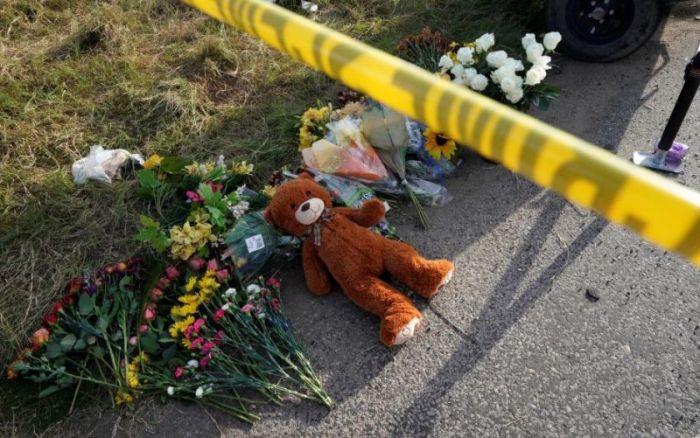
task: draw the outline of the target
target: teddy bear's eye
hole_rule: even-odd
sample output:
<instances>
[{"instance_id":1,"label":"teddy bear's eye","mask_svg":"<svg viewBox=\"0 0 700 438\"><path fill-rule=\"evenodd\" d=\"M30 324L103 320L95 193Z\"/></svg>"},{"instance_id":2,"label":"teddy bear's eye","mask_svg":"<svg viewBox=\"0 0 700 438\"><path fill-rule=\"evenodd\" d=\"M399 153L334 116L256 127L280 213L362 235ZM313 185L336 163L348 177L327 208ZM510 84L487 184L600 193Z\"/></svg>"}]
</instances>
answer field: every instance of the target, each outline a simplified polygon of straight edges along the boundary
<instances>
[{"instance_id":1,"label":"teddy bear's eye","mask_svg":"<svg viewBox=\"0 0 700 438\"><path fill-rule=\"evenodd\" d=\"M297 205L295 204L291 204L291 210L296 211L297 207Z\"/></svg>"},{"instance_id":2,"label":"teddy bear's eye","mask_svg":"<svg viewBox=\"0 0 700 438\"><path fill-rule=\"evenodd\" d=\"M310 191L306 191L306 193L305 193L307 197L311 197L312 196L312 192Z\"/></svg>"}]
</instances>

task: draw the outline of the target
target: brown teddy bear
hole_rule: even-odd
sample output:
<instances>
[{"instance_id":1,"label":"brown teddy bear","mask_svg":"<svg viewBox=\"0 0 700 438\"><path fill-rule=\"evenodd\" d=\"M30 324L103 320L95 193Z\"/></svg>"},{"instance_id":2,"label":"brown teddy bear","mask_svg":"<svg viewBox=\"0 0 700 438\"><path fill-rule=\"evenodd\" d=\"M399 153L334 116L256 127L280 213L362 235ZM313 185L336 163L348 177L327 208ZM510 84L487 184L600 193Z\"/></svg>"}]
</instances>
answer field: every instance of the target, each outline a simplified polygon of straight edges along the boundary
<instances>
[{"instance_id":1,"label":"brown teddy bear","mask_svg":"<svg viewBox=\"0 0 700 438\"><path fill-rule=\"evenodd\" d=\"M447 260L428 260L420 256L415 249L404 243L387 239L367 229L382 220L385 212L383 203L376 199L367 201L358 209L340 207L332 208L331 199L327 191L305 173L300 178L283 184L278 188L265 213L266 220L286 233L305 238L302 248L302 260L307 286L316 295L328 294L331 289L330 273L340 285L351 300L359 306L381 318L380 339L388 346L403 344L414 335L421 322L422 315L408 298L379 277L386 271L422 297L429 298L436 294L440 288L450 281L454 268L453 263Z\"/></svg>"}]
</instances>

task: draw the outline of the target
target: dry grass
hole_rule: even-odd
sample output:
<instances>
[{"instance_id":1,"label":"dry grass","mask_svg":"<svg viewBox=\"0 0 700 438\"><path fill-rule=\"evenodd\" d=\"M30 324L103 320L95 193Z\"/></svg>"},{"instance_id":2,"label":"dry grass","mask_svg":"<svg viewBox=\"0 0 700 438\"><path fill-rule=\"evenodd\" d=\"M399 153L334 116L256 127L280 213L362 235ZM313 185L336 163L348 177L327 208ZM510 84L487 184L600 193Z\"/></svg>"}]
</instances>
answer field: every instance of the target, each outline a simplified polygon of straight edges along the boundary
<instances>
[{"instance_id":1,"label":"dry grass","mask_svg":"<svg viewBox=\"0 0 700 438\"><path fill-rule=\"evenodd\" d=\"M295 118L316 100L331 100L341 86L266 47L251 37L207 18L173 0L0 0L0 260L0 363L6 363L36 324L67 278L139 251L139 245L133 238L139 214L146 208L133 194L133 182L77 187L71 182L70 165L96 144L148 154L182 154L206 160L219 155L256 162L260 179L279 166L297 160ZM320 1L320 21L391 52L401 36L427 24L459 39L471 38L488 29L512 40L520 29L511 16L495 11L487 0L393 0ZM14 431L13 413L2 412L0 435L9 437ZM10 389L0 378L0 406L8 406Z\"/></svg>"}]
</instances>

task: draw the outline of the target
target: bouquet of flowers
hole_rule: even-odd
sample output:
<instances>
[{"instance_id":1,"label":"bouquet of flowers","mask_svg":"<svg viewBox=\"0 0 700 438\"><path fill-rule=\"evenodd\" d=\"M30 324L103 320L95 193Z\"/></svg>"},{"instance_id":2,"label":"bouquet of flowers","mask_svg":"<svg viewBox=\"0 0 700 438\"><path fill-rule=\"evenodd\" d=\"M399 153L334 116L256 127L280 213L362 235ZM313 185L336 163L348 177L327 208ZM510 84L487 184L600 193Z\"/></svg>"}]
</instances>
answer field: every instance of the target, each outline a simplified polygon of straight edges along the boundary
<instances>
[{"instance_id":1,"label":"bouquet of flowers","mask_svg":"<svg viewBox=\"0 0 700 438\"><path fill-rule=\"evenodd\" d=\"M551 54L561 40L561 36L557 31L545 34L542 43L538 42L534 34L528 33L521 40L526 56L526 61L510 56L505 50L492 50L495 46L495 36L491 33L486 33L474 41L465 44L453 43L449 51L440 57L438 64L440 75L456 84L463 85L519 110L527 110L532 104L544 110L558 94L558 88L542 84L550 68Z\"/></svg>"}]
</instances>

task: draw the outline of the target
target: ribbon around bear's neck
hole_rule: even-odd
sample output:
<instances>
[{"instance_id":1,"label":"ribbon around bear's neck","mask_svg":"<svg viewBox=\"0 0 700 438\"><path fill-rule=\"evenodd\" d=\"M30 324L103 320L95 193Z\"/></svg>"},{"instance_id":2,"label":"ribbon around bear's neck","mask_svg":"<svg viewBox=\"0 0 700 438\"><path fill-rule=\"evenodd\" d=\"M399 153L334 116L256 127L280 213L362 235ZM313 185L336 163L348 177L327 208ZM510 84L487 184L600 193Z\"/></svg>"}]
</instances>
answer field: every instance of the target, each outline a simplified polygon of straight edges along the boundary
<instances>
[{"instance_id":1,"label":"ribbon around bear's neck","mask_svg":"<svg viewBox=\"0 0 700 438\"><path fill-rule=\"evenodd\" d=\"M307 238L310 234L313 238L313 242L315 246L321 246L321 232L322 222L328 221L332 215L330 209L324 208L323 212L317 221L312 224L310 229L303 235Z\"/></svg>"}]
</instances>

